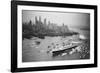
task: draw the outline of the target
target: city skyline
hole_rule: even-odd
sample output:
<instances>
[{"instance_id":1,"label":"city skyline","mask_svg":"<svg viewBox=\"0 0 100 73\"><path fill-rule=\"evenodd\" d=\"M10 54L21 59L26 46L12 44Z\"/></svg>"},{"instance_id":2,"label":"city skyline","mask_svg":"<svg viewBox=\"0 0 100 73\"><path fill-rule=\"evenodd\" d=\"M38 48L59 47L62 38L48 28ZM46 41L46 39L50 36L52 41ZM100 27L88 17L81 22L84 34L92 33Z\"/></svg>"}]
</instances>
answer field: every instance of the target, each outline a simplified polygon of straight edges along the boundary
<instances>
[{"instance_id":1,"label":"city skyline","mask_svg":"<svg viewBox=\"0 0 100 73\"><path fill-rule=\"evenodd\" d=\"M89 29L90 23L90 14L86 13L70 13L66 12L66 13L61 12L63 13L57 12L46 12L40 11L42 12L38 11L26 10L22 10L22 22L29 22L31 20L33 22L35 22L35 17L37 17L38 21L40 16L41 18L41 20L43 23L45 18L48 24L48 22L49 22L57 24L59 26L61 26L64 22L64 24L69 26L70 27L80 27L87 28L88 27Z\"/></svg>"}]
</instances>

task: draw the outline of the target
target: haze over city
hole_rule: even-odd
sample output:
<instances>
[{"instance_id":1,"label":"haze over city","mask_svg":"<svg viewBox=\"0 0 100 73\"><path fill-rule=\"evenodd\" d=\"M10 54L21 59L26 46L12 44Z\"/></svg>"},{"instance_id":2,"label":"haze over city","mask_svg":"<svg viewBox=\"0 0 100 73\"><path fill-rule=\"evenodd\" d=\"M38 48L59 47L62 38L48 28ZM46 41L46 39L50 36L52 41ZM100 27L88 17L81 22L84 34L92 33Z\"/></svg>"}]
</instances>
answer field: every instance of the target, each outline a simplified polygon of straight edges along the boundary
<instances>
[{"instance_id":1,"label":"haze over city","mask_svg":"<svg viewBox=\"0 0 100 73\"><path fill-rule=\"evenodd\" d=\"M49 21L53 23L55 23L59 26L61 26L64 22L64 24L69 26L70 27L77 27L75 28L79 27L78 28L80 27L85 28L89 28L90 24L89 26L90 22L90 14L86 13L76 13L72 12L74 13L70 12L71 13L65 12L51 12L47 11L49 12L45 11L39 11L27 10L23 10L22 13L22 22L29 22L31 19L33 23L35 20L35 16L37 16L38 20L40 15L41 17L41 21L42 21L46 18L48 23L48 21Z\"/></svg>"}]
</instances>

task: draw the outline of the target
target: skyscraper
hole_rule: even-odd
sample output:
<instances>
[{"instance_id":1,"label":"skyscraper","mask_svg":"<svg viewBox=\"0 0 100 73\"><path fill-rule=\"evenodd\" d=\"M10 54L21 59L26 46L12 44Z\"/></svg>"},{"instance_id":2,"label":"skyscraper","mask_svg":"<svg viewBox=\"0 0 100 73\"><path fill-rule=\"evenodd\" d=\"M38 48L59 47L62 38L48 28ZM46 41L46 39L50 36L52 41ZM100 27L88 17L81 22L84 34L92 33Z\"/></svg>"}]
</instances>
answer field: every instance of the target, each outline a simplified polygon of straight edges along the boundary
<instances>
[{"instance_id":1,"label":"skyscraper","mask_svg":"<svg viewBox=\"0 0 100 73\"><path fill-rule=\"evenodd\" d=\"M35 24L38 24L37 16L35 16Z\"/></svg>"},{"instance_id":2,"label":"skyscraper","mask_svg":"<svg viewBox=\"0 0 100 73\"><path fill-rule=\"evenodd\" d=\"M39 16L39 24L41 24L42 23L41 18L41 16Z\"/></svg>"},{"instance_id":3,"label":"skyscraper","mask_svg":"<svg viewBox=\"0 0 100 73\"><path fill-rule=\"evenodd\" d=\"M46 17L44 20L44 26L48 25L46 23Z\"/></svg>"}]
</instances>

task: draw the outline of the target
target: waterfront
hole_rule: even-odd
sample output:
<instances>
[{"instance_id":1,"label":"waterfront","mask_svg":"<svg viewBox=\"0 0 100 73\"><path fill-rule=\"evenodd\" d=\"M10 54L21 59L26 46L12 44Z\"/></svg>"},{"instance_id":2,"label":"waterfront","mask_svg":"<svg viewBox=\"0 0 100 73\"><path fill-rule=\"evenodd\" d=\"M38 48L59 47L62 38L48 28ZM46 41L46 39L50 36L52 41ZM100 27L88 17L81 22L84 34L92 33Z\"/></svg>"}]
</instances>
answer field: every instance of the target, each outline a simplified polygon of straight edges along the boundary
<instances>
[{"instance_id":1,"label":"waterfront","mask_svg":"<svg viewBox=\"0 0 100 73\"><path fill-rule=\"evenodd\" d=\"M86 48L88 51L87 51L83 49L81 50L86 51L85 53L75 52L71 54L67 54L66 51L55 57L52 56L52 53L48 53L49 49L50 51L53 46L53 44L60 44L60 46L63 42L67 42L65 43L67 44L73 41L73 40L76 41L82 41L78 39L80 38L77 38L77 35L74 36L68 36L64 37L60 36L52 37L47 36L43 39L39 39L41 38L34 37L30 39L24 39L22 45L23 45L22 52L22 58L23 62L28 62L43 61L47 61L62 60L74 60L85 59L89 59L89 50L90 48L89 47L87 48L86 45L87 45L88 47L89 45L89 44L82 43L81 47L80 45L79 48L81 48L86 47ZM88 52L88 56L86 58L82 58L86 53L87 52ZM85 46L82 45L84 44L85 44Z\"/></svg>"}]
</instances>

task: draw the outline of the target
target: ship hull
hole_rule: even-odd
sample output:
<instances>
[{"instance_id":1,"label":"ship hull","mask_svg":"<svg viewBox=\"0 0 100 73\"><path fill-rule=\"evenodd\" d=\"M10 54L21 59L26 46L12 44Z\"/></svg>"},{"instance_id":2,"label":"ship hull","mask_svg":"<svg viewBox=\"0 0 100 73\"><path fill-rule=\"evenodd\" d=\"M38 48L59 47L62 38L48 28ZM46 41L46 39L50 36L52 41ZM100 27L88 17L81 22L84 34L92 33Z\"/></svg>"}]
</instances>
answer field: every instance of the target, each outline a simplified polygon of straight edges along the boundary
<instances>
[{"instance_id":1,"label":"ship hull","mask_svg":"<svg viewBox=\"0 0 100 73\"><path fill-rule=\"evenodd\" d=\"M62 54L63 53L69 54L70 50L71 52L73 48L74 49L78 46L73 46L75 47L67 48L62 50L52 51L52 56L54 57Z\"/></svg>"}]
</instances>

